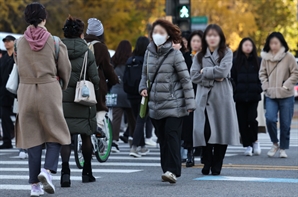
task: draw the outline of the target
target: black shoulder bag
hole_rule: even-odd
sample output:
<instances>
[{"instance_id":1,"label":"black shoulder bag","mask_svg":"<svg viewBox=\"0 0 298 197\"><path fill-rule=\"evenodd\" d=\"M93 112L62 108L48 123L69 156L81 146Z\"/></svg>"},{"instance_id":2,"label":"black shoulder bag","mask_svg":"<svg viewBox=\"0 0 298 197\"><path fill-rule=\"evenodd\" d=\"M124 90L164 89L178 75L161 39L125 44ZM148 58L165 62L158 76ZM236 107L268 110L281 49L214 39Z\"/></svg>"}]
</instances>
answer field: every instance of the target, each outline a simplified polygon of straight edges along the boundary
<instances>
[{"instance_id":1,"label":"black shoulder bag","mask_svg":"<svg viewBox=\"0 0 298 197\"><path fill-rule=\"evenodd\" d=\"M148 62L149 52L148 50L147 65L147 92L148 96L146 97L142 97L140 108L140 112L139 114L141 118L145 118L147 115L148 111L148 107L149 95L151 91L152 87L153 84L158 73L160 68L164 61L167 57L174 49L170 49L169 51L163 58L159 63L157 67L156 71L152 79L152 81L149 80L148 69Z\"/></svg>"}]
</instances>

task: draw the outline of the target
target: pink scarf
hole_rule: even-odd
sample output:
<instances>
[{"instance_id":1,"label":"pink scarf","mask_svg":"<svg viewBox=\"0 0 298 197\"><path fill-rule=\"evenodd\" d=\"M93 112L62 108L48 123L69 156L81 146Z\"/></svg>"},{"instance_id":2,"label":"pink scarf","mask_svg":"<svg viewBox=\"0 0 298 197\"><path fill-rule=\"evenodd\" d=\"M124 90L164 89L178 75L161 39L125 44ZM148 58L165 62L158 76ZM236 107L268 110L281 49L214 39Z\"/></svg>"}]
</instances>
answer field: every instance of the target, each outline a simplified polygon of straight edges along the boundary
<instances>
[{"instance_id":1,"label":"pink scarf","mask_svg":"<svg viewBox=\"0 0 298 197\"><path fill-rule=\"evenodd\" d=\"M38 26L35 28L34 26L30 25L31 26L27 27L26 31L24 32L24 36L25 38L28 42L31 48L31 50L35 51L39 51L43 49L50 35L50 34L45 27L42 27Z\"/></svg>"}]
</instances>

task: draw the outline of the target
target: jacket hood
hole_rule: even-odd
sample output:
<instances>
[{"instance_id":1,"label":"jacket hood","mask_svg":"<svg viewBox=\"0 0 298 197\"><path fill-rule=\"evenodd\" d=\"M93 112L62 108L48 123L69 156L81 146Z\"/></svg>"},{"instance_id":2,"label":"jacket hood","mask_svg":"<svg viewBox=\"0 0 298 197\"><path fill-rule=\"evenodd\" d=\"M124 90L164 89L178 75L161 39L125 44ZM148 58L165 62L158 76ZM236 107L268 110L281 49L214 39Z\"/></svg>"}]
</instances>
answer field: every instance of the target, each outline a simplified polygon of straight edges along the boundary
<instances>
[{"instance_id":1,"label":"jacket hood","mask_svg":"<svg viewBox=\"0 0 298 197\"><path fill-rule=\"evenodd\" d=\"M273 62L275 62L279 61L286 55L285 48L283 47L278 51L279 52L274 55L269 51L269 52L262 51L261 53L261 57L265 60L269 60Z\"/></svg>"},{"instance_id":2,"label":"jacket hood","mask_svg":"<svg viewBox=\"0 0 298 197\"><path fill-rule=\"evenodd\" d=\"M25 38L28 42L30 46L31 50L35 51L39 51L43 49L50 35L50 34L45 27L43 27L39 26L35 27L31 25L30 26L29 25L24 33L24 36Z\"/></svg>"},{"instance_id":3,"label":"jacket hood","mask_svg":"<svg viewBox=\"0 0 298 197\"><path fill-rule=\"evenodd\" d=\"M148 46L147 49L152 53L156 55L162 55L168 52L172 47L172 43L171 41L167 41L165 44L161 45L161 46L158 50L157 48L153 41L151 41Z\"/></svg>"},{"instance_id":4,"label":"jacket hood","mask_svg":"<svg viewBox=\"0 0 298 197\"><path fill-rule=\"evenodd\" d=\"M83 39L79 38L65 38L61 41L66 45L68 52L69 58L70 60L75 59L82 56L88 49L87 43Z\"/></svg>"}]
</instances>

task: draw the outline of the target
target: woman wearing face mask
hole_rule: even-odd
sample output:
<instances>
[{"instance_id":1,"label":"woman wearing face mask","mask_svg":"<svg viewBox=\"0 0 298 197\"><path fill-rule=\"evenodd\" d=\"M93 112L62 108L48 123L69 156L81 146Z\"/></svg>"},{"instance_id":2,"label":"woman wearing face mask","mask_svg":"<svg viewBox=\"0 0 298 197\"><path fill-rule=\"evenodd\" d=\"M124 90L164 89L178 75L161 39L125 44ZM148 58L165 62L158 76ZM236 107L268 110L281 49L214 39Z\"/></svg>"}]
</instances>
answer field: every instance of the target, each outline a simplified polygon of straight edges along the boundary
<instances>
[{"instance_id":1,"label":"woman wearing face mask","mask_svg":"<svg viewBox=\"0 0 298 197\"><path fill-rule=\"evenodd\" d=\"M234 100L236 103L236 107L238 119L239 126L243 147L247 147L244 153L247 156L257 155L261 155L261 150L260 145L258 141L258 131L257 110L258 104L261 99L261 91L262 93L261 83L258 76L260 62L260 58L258 58L257 53L256 47L252 39L248 38L244 38L240 43L236 53L236 57L234 58L233 65L231 73L236 86L234 94Z\"/></svg>"},{"instance_id":2,"label":"woman wearing face mask","mask_svg":"<svg viewBox=\"0 0 298 197\"><path fill-rule=\"evenodd\" d=\"M197 84L197 93L196 97L197 109L194 114L194 131L193 135L194 139L194 146L203 146L203 150L204 166L202 170L202 174L207 175L212 171L212 175L219 175L221 172L223 161L228 144L233 145L239 144L239 132L235 104L233 100L233 90L232 85L229 79L230 71L232 67L232 51L226 46L225 37L221 28L215 24L210 24L205 31L202 40L202 50L195 56L191 71L192 82Z\"/></svg>"},{"instance_id":3,"label":"woman wearing face mask","mask_svg":"<svg viewBox=\"0 0 298 197\"><path fill-rule=\"evenodd\" d=\"M260 79L262 83L262 87L265 93L266 99L266 121L267 129L273 144L272 149L266 154L270 157L273 157L280 148L280 158L288 158L285 149L289 149L290 135L290 128L294 110L294 87L298 80L298 68L294 56L288 51L289 49L286 41L281 33L277 32L273 32L268 36L263 50L261 53L262 61L259 73ZM279 141L277 137L277 130L278 112L280 119L280 146L278 143Z\"/></svg>"},{"instance_id":4,"label":"woman wearing face mask","mask_svg":"<svg viewBox=\"0 0 298 197\"><path fill-rule=\"evenodd\" d=\"M190 113L190 115L185 117L182 131L183 147L187 150L187 154L186 167L191 167L195 165L194 158L193 137L193 113ZM193 59L197 53L201 50L202 44L202 42L203 32L199 30L200 31L193 31L189 37L188 42L189 51L185 53L183 55L189 71L193 62ZM199 156L201 151L200 148L196 148L196 152L200 152L198 154ZM194 90L196 94L196 84L193 84Z\"/></svg>"},{"instance_id":5,"label":"woman wearing face mask","mask_svg":"<svg viewBox=\"0 0 298 197\"><path fill-rule=\"evenodd\" d=\"M158 20L153 23L151 35L150 36L153 40L149 45L145 54L142 77L139 89L142 96L145 97L149 96L149 115L155 128L155 131L160 143L160 153L162 170L163 170L162 180L166 182L176 183L176 177L181 177L181 157L180 153L181 141L181 134L183 121L183 117L186 116L195 109L194 93L188 70L181 52L172 48L172 43L179 43L181 40L180 32L179 28L168 21L164 20ZM152 90L148 93L146 82L148 79L151 83Z\"/></svg>"}]
</instances>

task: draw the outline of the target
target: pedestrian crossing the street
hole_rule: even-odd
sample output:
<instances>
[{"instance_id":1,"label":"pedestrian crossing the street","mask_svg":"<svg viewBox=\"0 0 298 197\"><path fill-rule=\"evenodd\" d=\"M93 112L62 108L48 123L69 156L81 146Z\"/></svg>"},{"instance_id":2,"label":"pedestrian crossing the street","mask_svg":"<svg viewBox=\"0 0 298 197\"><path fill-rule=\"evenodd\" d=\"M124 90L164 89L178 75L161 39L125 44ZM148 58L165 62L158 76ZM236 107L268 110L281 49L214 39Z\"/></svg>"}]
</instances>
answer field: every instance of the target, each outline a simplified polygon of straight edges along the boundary
<instances>
[{"instance_id":1,"label":"pedestrian crossing the street","mask_svg":"<svg viewBox=\"0 0 298 197\"><path fill-rule=\"evenodd\" d=\"M120 152L111 154L107 162L103 163L98 162L94 156L92 163L94 176L98 179L104 178L110 174L121 174L138 173L142 171L146 171L146 168L151 167L155 167L160 168L159 147L148 147L150 151L147 155L140 158L134 158L129 156L130 149L128 145L129 144L119 143ZM29 176L28 175L28 163L27 159L21 159L18 157L19 151L18 149L10 149L6 150L0 150L0 189L13 190L29 190L31 186L27 184ZM71 180L74 181L81 181L81 170L76 167L73 152L70 158L71 173L72 171ZM244 151L244 147L240 146L229 146L225 157L231 157L242 156ZM259 141L261 144L262 150L266 152L270 149L272 144L267 134L259 134ZM298 132L294 132L291 137L291 146L298 147ZM60 181L60 167L59 165L58 173L52 177L55 181ZM200 164L200 158L196 157L196 164ZM44 153L43 158L44 160Z\"/></svg>"}]
</instances>

